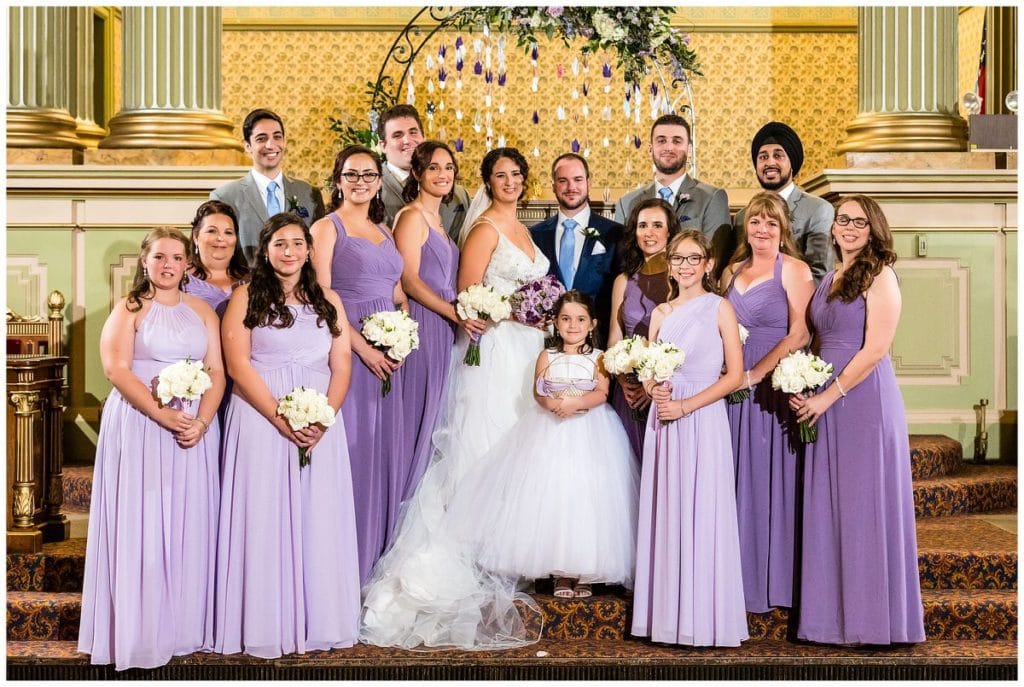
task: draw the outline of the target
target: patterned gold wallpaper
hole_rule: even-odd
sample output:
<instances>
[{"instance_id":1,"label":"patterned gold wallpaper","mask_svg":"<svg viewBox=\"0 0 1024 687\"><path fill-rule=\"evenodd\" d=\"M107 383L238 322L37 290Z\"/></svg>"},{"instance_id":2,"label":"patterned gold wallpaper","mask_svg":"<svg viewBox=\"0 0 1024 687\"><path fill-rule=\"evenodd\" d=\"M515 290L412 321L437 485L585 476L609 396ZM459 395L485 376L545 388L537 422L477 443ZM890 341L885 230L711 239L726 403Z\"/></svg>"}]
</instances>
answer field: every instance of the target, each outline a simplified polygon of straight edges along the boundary
<instances>
[{"instance_id":1,"label":"patterned gold wallpaper","mask_svg":"<svg viewBox=\"0 0 1024 687\"><path fill-rule=\"evenodd\" d=\"M705 76L694 79L698 178L726 188L750 188L756 185L749 156L749 137L765 122L775 118L790 123L801 135L806 150L802 178L810 178L827 166L856 111L857 53L856 34L849 31L849 10L834 17L840 31L694 31L691 43L699 53ZM253 106L271 107L284 117L289 137L289 172L319 183L327 174L337 149L326 118L343 114L361 121L367 107L366 81L373 81L397 32L392 26L377 30L226 30L223 35L223 107L226 115L238 123ZM616 197L651 176L647 146L651 121L646 91L640 125L623 117L621 76L614 74L611 94L604 94L600 59L590 60L589 117L579 115L583 100L570 97L574 86L580 91L580 77L572 77L572 63L579 51L555 41L541 45L538 67L539 87L535 94L531 89L532 68L528 56L511 41L508 50L508 76L505 99L505 115L497 114L498 97L493 103L495 138L504 133L508 144L520 147L537 170L536 194L549 197L548 165L558 153L568 150L574 137L590 150L593 198ZM476 188L478 164L484 153L484 134L473 131L473 111L483 110L482 79L471 76L472 57L467 58L461 95L454 92L454 67L449 56L444 110L437 113L430 135L452 141L461 134L465 144L460 160L466 185ZM444 42L451 49L456 33L437 34L415 63L416 105L423 114L427 97L425 56ZM636 133L642 140L639 150L623 142ZM612 107L612 121L601 119L604 106ZM744 22L749 18L721 15L722 21ZM559 104L567 111L564 121L556 118ZM441 99L435 75L434 102ZM462 122L456 120L455 109L463 110ZM530 121L536 109L540 124ZM474 35L462 34L470 45Z\"/></svg>"},{"instance_id":2,"label":"patterned gold wallpaper","mask_svg":"<svg viewBox=\"0 0 1024 687\"><path fill-rule=\"evenodd\" d=\"M961 103L963 95L970 91L974 91L977 79L980 53L986 7L968 7L961 9L958 22L958 81L957 102L960 108L961 115L966 117Z\"/></svg>"}]
</instances>

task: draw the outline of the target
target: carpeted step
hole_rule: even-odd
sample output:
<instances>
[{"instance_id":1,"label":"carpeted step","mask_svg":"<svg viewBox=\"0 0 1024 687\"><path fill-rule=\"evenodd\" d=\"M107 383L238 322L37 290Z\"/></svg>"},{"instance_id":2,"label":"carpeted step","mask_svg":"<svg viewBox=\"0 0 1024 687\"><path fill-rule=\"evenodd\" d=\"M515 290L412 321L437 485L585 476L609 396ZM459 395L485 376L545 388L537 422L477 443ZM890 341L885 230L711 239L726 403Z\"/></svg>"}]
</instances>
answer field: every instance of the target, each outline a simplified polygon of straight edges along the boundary
<instances>
[{"instance_id":1,"label":"carpeted step","mask_svg":"<svg viewBox=\"0 0 1024 687\"><path fill-rule=\"evenodd\" d=\"M922 518L917 521L918 558L922 589L991 589L1016 590L1018 557L1016 534L996 526L979 516L955 516L939 518Z\"/></svg>"},{"instance_id":2,"label":"carpeted step","mask_svg":"<svg viewBox=\"0 0 1024 687\"><path fill-rule=\"evenodd\" d=\"M955 474L965 465L963 461L963 450L961 444L956 440L944 435L909 435L911 459L912 478L916 480Z\"/></svg>"},{"instance_id":3,"label":"carpeted step","mask_svg":"<svg viewBox=\"0 0 1024 687\"><path fill-rule=\"evenodd\" d=\"M63 470L63 484L64 506L69 509L83 509L87 511L90 507L93 475L94 470L93 466L72 466L64 465Z\"/></svg>"},{"instance_id":4,"label":"carpeted step","mask_svg":"<svg viewBox=\"0 0 1024 687\"><path fill-rule=\"evenodd\" d=\"M78 592L82 590L86 544L84 538L75 538L57 543L45 544L42 551L38 553L8 553L6 558L7 564L7 591L45 592Z\"/></svg>"},{"instance_id":5,"label":"carpeted step","mask_svg":"<svg viewBox=\"0 0 1024 687\"><path fill-rule=\"evenodd\" d=\"M8 679L26 680L85 679L264 679L434 680L531 679L537 680L600 679L819 679L919 679L1015 679L1018 653L1016 641L978 641L932 640L915 645L886 648L836 647L775 641L747 642L736 648L697 648L656 644L631 638L622 640L543 640L530 646L502 651L411 651L365 645L267 660L244 656L201 653L172 658L167 667L116 673L111 666L91 666L88 655L77 653L75 641L7 642Z\"/></svg>"},{"instance_id":6,"label":"carpeted step","mask_svg":"<svg viewBox=\"0 0 1024 687\"><path fill-rule=\"evenodd\" d=\"M917 480L913 483L916 517L934 517L986 512L1017 507L1017 471L1014 465L967 465L956 475Z\"/></svg>"},{"instance_id":7,"label":"carpeted step","mask_svg":"<svg viewBox=\"0 0 1024 687\"><path fill-rule=\"evenodd\" d=\"M53 592L7 592L7 641L58 640L70 640L77 639L81 613L81 593Z\"/></svg>"}]
</instances>

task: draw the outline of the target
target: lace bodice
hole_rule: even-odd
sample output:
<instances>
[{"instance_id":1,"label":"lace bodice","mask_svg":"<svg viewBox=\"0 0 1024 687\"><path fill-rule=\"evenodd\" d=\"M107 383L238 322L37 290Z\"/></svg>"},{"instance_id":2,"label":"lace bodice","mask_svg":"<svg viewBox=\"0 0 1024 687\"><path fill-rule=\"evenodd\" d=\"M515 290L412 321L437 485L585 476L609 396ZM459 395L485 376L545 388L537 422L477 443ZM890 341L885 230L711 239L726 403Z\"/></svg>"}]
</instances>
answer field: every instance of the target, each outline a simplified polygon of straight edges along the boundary
<instances>
[{"instance_id":1,"label":"lace bodice","mask_svg":"<svg viewBox=\"0 0 1024 687\"><path fill-rule=\"evenodd\" d=\"M545 277L549 269L549 259L534 245L535 256L533 260L506 237L497 229L498 241L483 276L483 284L494 288L505 294L510 294L525 283Z\"/></svg>"}]
</instances>

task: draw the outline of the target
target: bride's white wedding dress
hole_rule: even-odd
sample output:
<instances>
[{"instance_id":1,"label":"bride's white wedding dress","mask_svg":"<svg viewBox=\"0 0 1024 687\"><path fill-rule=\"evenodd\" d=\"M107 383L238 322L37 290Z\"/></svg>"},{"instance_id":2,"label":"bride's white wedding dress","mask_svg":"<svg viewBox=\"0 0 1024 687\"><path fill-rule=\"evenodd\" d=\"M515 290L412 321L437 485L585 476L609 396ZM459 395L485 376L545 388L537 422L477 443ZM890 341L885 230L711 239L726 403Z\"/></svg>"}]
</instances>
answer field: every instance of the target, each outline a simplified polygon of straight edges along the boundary
<instances>
[{"instance_id":1,"label":"bride's white wedding dress","mask_svg":"<svg viewBox=\"0 0 1024 687\"><path fill-rule=\"evenodd\" d=\"M504 320L491 327L480 339L480 367L463 364L469 339L461 329L453 349L448 386L433 438L434 450L431 462L413 496L403 505L396 538L390 550L380 560L365 587L360 639L381 646L489 649L521 646L539 640L541 612L529 595L515 592L516 579L488 573L477 566L468 547L454 535L446 522L448 507L469 468L506 434L535 402L532 395L534 363L543 346L544 335L539 329ZM550 265L547 259L535 245L533 260L498 231L498 242L483 276L483 283L509 295L523 283L544 277ZM534 616L524 623L523 616Z\"/></svg>"}]
</instances>

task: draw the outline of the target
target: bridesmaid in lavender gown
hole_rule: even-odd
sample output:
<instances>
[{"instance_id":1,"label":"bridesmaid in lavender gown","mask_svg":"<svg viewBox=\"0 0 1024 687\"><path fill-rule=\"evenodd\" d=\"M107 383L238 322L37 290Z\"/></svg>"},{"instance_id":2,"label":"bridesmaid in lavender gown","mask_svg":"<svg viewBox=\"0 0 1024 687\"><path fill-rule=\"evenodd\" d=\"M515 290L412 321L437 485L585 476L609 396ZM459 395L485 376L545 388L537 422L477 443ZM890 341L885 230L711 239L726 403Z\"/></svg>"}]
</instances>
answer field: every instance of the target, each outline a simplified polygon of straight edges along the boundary
<instances>
[{"instance_id":1,"label":"bridesmaid in lavender gown","mask_svg":"<svg viewBox=\"0 0 1024 687\"><path fill-rule=\"evenodd\" d=\"M925 638L919 576L908 431L902 399L888 352L898 324L902 301L893 264L897 260L888 223L878 204L866 196L854 195L840 200L832 233L842 264L823 278L809 306L816 353L834 367L832 382L816 395L792 395L790 403L798 418L818 426L818 440L806 446L805 456L798 638L830 644L882 644L922 642Z\"/></svg>"},{"instance_id":2,"label":"bridesmaid in lavender gown","mask_svg":"<svg viewBox=\"0 0 1024 687\"><path fill-rule=\"evenodd\" d=\"M745 239L722 276L726 296L749 335L743 349L745 374L739 390L748 394L744 400L728 405L736 474L736 493L746 609L751 612L764 613L777 606L790 607L792 603L797 497L798 454L789 431L792 425L786 394L771 389L770 376L778 362L792 351L803 348L809 340L806 322L806 308L815 287L809 266L803 262L793 240L785 201L772 191L756 194L745 209Z\"/></svg>"},{"instance_id":3,"label":"bridesmaid in lavender gown","mask_svg":"<svg viewBox=\"0 0 1024 687\"><path fill-rule=\"evenodd\" d=\"M200 205L192 222L191 238L192 248L190 252L188 276L184 290L205 301L222 317L233 288L248 277L249 269L237 237L237 219L234 210L230 205L218 200L209 200Z\"/></svg>"},{"instance_id":4,"label":"bridesmaid in lavender gown","mask_svg":"<svg viewBox=\"0 0 1024 687\"><path fill-rule=\"evenodd\" d=\"M360 600L352 485L344 424L338 418L328 429L316 424L295 432L277 411L279 399L300 385L323 393L336 414L348 389L351 363L349 338L342 305L336 294L320 288L309 260L310 235L298 214L282 213L272 216L261 231L251 283L236 288L223 319L226 359L235 384L224 429L224 472L217 562L216 651L228 654L240 652L263 658L352 646L357 638ZM299 448L311 452L308 466L299 467Z\"/></svg>"},{"instance_id":5,"label":"bridesmaid in lavender gown","mask_svg":"<svg viewBox=\"0 0 1024 687\"><path fill-rule=\"evenodd\" d=\"M178 231L160 228L149 233L142 243L137 272L129 295L118 302L105 323L99 346L104 373L114 386L104 406L96 453L77 650L90 654L92 664L115 664L116 669L159 667L175 656L213 649L214 572L219 495L218 470L219 427L215 414L224 386L217 315L203 301L180 291L186 265L187 241ZM187 358L204 362L213 385L198 401L177 400L163 406L154 395L157 377L164 368Z\"/></svg>"},{"instance_id":6,"label":"bridesmaid in lavender gown","mask_svg":"<svg viewBox=\"0 0 1024 687\"><path fill-rule=\"evenodd\" d=\"M671 300L657 307L651 319L651 338L676 344L686 355L684 362L667 383L643 382L654 403L648 421L640 489L632 635L650 637L652 641L699 646L737 646L748 637L744 605L734 491L733 464L724 396L738 386L742 373L742 354L736 318L730 303L713 292L711 243L701 232L688 229L669 243L668 256L672 281Z\"/></svg>"},{"instance_id":7,"label":"bridesmaid in lavender gown","mask_svg":"<svg viewBox=\"0 0 1024 687\"><path fill-rule=\"evenodd\" d=\"M400 280L404 265L388 229L383 224L385 208L378 194L381 184L381 163L379 157L363 146L348 146L337 155L332 176L334 210L311 227L314 244L313 262L320 285L337 293L345 305L351 327L352 350L359 357L353 366L351 388L342 409L352 462L361 583L367 580L374 565L390 544L410 475L415 427L410 427L403 419L404 372L399 364L366 341L360 333L362 319L376 312L409 308ZM382 397L382 380L391 377L391 393Z\"/></svg>"},{"instance_id":8,"label":"bridesmaid in lavender gown","mask_svg":"<svg viewBox=\"0 0 1024 687\"><path fill-rule=\"evenodd\" d=\"M644 200L634 205L627 221L619 251L622 256L623 272L613 282L611 314L608 343L609 348L623 339L634 335L647 336L652 313L657 306L668 299L668 266L665 260L665 251L669 241L680 232L680 225L674 211L664 200L658 198ZM618 375L612 390L611 401L624 426L635 456L642 458L645 421L633 419L637 413L646 413L650 400L640 383L631 375Z\"/></svg>"},{"instance_id":9,"label":"bridesmaid in lavender gown","mask_svg":"<svg viewBox=\"0 0 1024 687\"><path fill-rule=\"evenodd\" d=\"M408 356L404 364L403 418L413 434L412 461L402 498L403 502L411 495L425 470L431 454L431 439L445 389L456 327L461 326L468 332L478 336L484 332L483 324L474 320L460 321L455 308L456 280L460 252L441 223L440 204L451 200L458 175L458 166L450 149L443 142L425 141L418 145L412 157L410 174L402 195L408 204L395 216L394 233L395 243L403 260L402 287L409 298L410 314L419 324L420 347Z\"/></svg>"}]
</instances>

